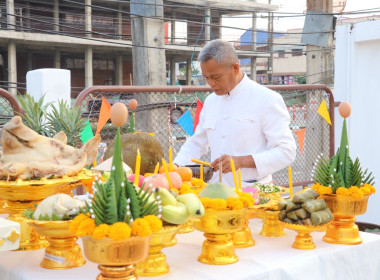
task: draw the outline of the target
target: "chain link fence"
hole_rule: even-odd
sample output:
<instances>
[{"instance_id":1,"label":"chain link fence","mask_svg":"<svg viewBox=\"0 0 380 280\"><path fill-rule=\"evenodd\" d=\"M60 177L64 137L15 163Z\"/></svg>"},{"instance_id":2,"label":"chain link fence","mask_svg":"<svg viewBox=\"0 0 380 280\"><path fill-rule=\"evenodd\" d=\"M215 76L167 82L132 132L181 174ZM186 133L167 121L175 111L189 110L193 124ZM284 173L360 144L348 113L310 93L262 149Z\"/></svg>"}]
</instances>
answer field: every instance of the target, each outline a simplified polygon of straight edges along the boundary
<instances>
[{"instance_id":1,"label":"chain link fence","mask_svg":"<svg viewBox=\"0 0 380 280\"><path fill-rule=\"evenodd\" d=\"M183 144L189 136L177 122L178 118L189 109L193 120L194 118L198 98L202 103L211 92L209 87L186 86L182 87L174 86L157 87L141 86L95 86L86 89L79 94L75 104L81 108L82 115L89 120L94 132L96 131L103 96L111 105L117 102L121 102L127 105L132 98L136 99L139 105L135 112L136 126L137 131L152 133L163 149L165 158L167 159L169 147L173 149L174 157L178 152ZM290 126L297 144L297 157L292 166L294 185L305 185L311 182L310 174L316 159L319 154L329 157L334 154L334 108L335 104L331 90L323 85L294 85L289 86L267 86L283 95L291 119ZM5 90L0 88L0 130L20 109L17 100ZM100 132L103 142L108 145L114 140L116 129L109 121ZM288 182L288 172L286 168L273 174L275 183L286 186ZM327 123L318 112L319 107L323 100L326 104L330 115L332 126ZM122 133L128 133L129 126L128 123L120 129ZM210 161L210 152L201 158L205 161ZM302 153L300 146L303 140L303 148Z\"/></svg>"},{"instance_id":2,"label":"chain link fence","mask_svg":"<svg viewBox=\"0 0 380 280\"><path fill-rule=\"evenodd\" d=\"M168 159L168 150L171 146L175 157L183 144L189 136L177 122L178 118L189 109L193 120L194 118L198 98L203 104L204 99L211 93L211 89L207 87L186 86L182 87L174 86L161 87L139 86L95 86L86 89L80 93L76 101L76 105L80 106L84 117L88 118L95 132L103 96L111 105L117 102L121 102L127 105L132 98L136 99L139 105L135 113L136 126L137 131L152 133L163 149L165 158ZM322 85L296 85L292 86L268 86L282 95L288 108L291 119L290 127L297 144L297 156L295 161L292 165L294 185L305 185L310 183L310 175L317 156L321 153L328 157L334 153L334 128L327 123L317 112L322 100L325 100L333 125L334 121L334 101L330 89ZM109 121L100 133L103 140L107 144L113 141L115 136L115 129ZM273 175L275 183L286 186L288 182L288 169L283 169ZM201 158L205 161L210 161L210 152ZM122 133L128 133L128 124L121 128ZM303 150L301 153L300 144L303 140Z\"/></svg>"}]
</instances>

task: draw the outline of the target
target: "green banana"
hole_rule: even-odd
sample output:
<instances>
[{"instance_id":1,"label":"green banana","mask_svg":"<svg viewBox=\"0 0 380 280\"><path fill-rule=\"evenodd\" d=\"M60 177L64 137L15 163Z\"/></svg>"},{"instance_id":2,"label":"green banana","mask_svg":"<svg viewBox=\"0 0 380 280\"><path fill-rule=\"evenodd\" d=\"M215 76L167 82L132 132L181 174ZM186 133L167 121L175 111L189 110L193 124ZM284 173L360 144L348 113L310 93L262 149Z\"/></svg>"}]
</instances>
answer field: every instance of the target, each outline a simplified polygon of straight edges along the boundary
<instances>
[{"instance_id":1,"label":"green banana","mask_svg":"<svg viewBox=\"0 0 380 280\"><path fill-rule=\"evenodd\" d=\"M164 188L157 188L153 190L154 192L154 196L157 198L159 195L161 202L162 206L168 205L177 206L177 201L175 197L170 193L170 191Z\"/></svg>"},{"instance_id":2,"label":"green banana","mask_svg":"<svg viewBox=\"0 0 380 280\"><path fill-rule=\"evenodd\" d=\"M205 211L204 207L202 203L196 194L192 193L188 193L180 195L177 197L177 201L182 203L185 204L190 214L190 215L195 217L200 218L204 215Z\"/></svg>"},{"instance_id":3,"label":"green banana","mask_svg":"<svg viewBox=\"0 0 380 280\"><path fill-rule=\"evenodd\" d=\"M166 222L172 224L182 224L186 223L189 219L190 218L190 214L185 204L179 202L178 201L177 206L171 205L164 205L162 208L162 219Z\"/></svg>"}]
</instances>

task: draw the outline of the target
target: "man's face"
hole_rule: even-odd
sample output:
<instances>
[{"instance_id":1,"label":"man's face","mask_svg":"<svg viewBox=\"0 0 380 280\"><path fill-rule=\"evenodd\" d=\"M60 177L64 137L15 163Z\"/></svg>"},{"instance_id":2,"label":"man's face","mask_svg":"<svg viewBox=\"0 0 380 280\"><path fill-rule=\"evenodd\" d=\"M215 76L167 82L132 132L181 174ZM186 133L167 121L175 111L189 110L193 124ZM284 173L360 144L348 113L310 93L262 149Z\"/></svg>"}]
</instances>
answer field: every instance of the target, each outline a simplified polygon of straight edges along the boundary
<instances>
[{"instance_id":1,"label":"man's face","mask_svg":"<svg viewBox=\"0 0 380 280\"><path fill-rule=\"evenodd\" d=\"M224 95L228 93L235 87L238 82L237 78L239 71L239 64L228 65L220 64L213 58L201 63L202 74L205 78L207 82L212 88L216 95Z\"/></svg>"}]
</instances>

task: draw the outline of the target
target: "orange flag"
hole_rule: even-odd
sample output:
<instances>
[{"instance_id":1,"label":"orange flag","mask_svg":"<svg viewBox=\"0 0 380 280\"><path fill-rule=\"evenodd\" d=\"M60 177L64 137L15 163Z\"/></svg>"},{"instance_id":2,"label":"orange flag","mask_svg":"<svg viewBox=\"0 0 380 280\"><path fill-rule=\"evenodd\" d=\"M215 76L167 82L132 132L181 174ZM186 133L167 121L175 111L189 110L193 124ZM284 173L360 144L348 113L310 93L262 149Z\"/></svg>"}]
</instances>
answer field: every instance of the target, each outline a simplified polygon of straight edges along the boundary
<instances>
[{"instance_id":1,"label":"orange flag","mask_svg":"<svg viewBox=\"0 0 380 280\"><path fill-rule=\"evenodd\" d=\"M305 135L306 128L302 128L304 129L297 130L296 133L300 149L301 154L303 154L304 139Z\"/></svg>"},{"instance_id":2,"label":"orange flag","mask_svg":"<svg viewBox=\"0 0 380 280\"><path fill-rule=\"evenodd\" d=\"M98 134L110 118L111 105L103 96L102 98L102 102L100 110L98 122L97 127L96 134Z\"/></svg>"}]
</instances>

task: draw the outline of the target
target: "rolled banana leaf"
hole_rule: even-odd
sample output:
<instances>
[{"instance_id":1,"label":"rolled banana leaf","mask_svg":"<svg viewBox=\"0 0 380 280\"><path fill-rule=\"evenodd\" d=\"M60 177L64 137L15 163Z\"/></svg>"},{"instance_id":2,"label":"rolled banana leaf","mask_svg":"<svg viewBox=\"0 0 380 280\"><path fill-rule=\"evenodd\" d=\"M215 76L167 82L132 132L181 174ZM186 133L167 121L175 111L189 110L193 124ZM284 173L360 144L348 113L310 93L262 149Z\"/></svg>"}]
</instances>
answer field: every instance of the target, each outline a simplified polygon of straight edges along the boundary
<instances>
[{"instance_id":1,"label":"rolled banana leaf","mask_svg":"<svg viewBox=\"0 0 380 280\"><path fill-rule=\"evenodd\" d=\"M294 220L299 220L299 217L297 215L295 211L292 211L287 213L287 218Z\"/></svg>"},{"instance_id":2,"label":"rolled banana leaf","mask_svg":"<svg viewBox=\"0 0 380 280\"><path fill-rule=\"evenodd\" d=\"M306 210L306 211L310 213L319 211L323 210L327 208L327 206L324 199L316 199L314 200L309 200L305 202L302 204L302 208Z\"/></svg>"},{"instance_id":3,"label":"rolled banana leaf","mask_svg":"<svg viewBox=\"0 0 380 280\"><path fill-rule=\"evenodd\" d=\"M305 210L305 209L301 208L295 211L295 212L298 217L302 219L304 219L308 218L310 214Z\"/></svg>"},{"instance_id":4,"label":"rolled banana leaf","mask_svg":"<svg viewBox=\"0 0 380 280\"><path fill-rule=\"evenodd\" d=\"M287 201L292 201L289 199L285 200L283 200L278 202L278 207L279 211L285 210L287 206Z\"/></svg>"},{"instance_id":5,"label":"rolled banana leaf","mask_svg":"<svg viewBox=\"0 0 380 280\"><path fill-rule=\"evenodd\" d=\"M306 218L308 219L302 219L303 226L304 225L312 225L312 222L310 218Z\"/></svg>"},{"instance_id":6,"label":"rolled banana leaf","mask_svg":"<svg viewBox=\"0 0 380 280\"><path fill-rule=\"evenodd\" d=\"M287 216L287 214L285 210L281 210L283 211L279 212L278 216L280 221L283 221Z\"/></svg>"},{"instance_id":7,"label":"rolled banana leaf","mask_svg":"<svg viewBox=\"0 0 380 280\"><path fill-rule=\"evenodd\" d=\"M294 221L288 218L286 218L283 220L286 224L287 223L293 224L294 222Z\"/></svg>"},{"instance_id":8,"label":"rolled banana leaf","mask_svg":"<svg viewBox=\"0 0 380 280\"><path fill-rule=\"evenodd\" d=\"M318 197L320 195L317 192L312 189L308 189L307 191L300 193L295 194L292 200L295 203L303 203L311 199L314 199Z\"/></svg>"},{"instance_id":9,"label":"rolled banana leaf","mask_svg":"<svg viewBox=\"0 0 380 280\"><path fill-rule=\"evenodd\" d=\"M286 212L288 212L301 208L301 204L297 204L291 201L288 201L287 204L286 208Z\"/></svg>"},{"instance_id":10,"label":"rolled banana leaf","mask_svg":"<svg viewBox=\"0 0 380 280\"><path fill-rule=\"evenodd\" d=\"M311 213L311 218L310 218L313 225L319 225L328 223L333 219L333 215L328 207L326 209L319 211Z\"/></svg>"}]
</instances>

